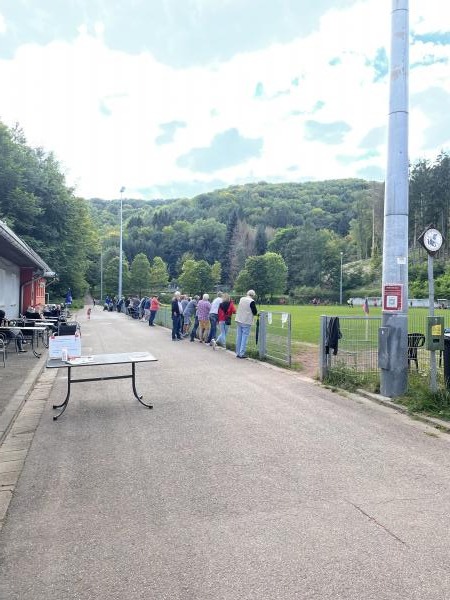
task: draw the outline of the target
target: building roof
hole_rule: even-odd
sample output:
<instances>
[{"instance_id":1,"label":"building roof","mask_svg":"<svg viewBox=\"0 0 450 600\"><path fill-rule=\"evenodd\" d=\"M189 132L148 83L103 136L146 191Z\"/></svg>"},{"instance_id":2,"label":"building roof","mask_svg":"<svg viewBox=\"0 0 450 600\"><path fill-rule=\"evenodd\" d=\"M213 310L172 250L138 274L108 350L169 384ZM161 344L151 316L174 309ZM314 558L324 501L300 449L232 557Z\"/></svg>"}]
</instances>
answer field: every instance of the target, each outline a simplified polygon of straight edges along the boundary
<instances>
[{"instance_id":1,"label":"building roof","mask_svg":"<svg viewBox=\"0 0 450 600\"><path fill-rule=\"evenodd\" d=\"M42 271L42 277L54 277L55 273L37 253L27 244L16 235L4 222L0 220L0 255L20 267L27 268L32 268L38 271Z\"/></svg>"}]
</instances>

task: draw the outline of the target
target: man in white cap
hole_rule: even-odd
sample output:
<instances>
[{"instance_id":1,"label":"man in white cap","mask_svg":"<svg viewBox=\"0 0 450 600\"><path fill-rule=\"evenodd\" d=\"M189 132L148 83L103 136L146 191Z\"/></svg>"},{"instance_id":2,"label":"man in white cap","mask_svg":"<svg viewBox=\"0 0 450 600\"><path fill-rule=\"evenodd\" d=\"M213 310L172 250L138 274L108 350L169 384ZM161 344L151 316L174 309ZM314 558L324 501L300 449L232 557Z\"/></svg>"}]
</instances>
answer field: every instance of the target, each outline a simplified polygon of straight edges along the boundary
<instances>
[{"instance_id":1,"label":"man in white cap","mask_svg":"<svg viewBox=\"0 0 450 600\"><path fill-rule=\"evenodd\" d=\"M258 314L256 304L254 299L256 295L255 290L249 290L246 295L240 299L235 320L237 325L236 342L236 357L240 359L245 359L246 357L245 353L252 323L253 323L253 317Z\"/></svg>"}]
</instances>

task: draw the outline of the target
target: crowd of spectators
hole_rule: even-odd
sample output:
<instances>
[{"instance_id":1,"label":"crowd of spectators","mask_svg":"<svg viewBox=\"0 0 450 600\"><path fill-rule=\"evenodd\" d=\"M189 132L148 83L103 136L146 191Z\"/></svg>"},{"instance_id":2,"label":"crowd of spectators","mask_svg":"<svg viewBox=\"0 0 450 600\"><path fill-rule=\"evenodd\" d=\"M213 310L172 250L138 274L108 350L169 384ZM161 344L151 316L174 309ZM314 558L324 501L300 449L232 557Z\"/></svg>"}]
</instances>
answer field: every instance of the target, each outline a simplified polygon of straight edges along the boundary
<instances>
[{"instance_id":1,"label":"crowd of spectators","mask_svg":"<svg viewBox=\"0 0 450 600\"><path fill-rule=\"evenodd\" d=\"M189 338L191 342L197 341L215 348L219 346L225 348L228 331L234 314L236 325L236 358L246 358L246 349L249 336L254 317L258 314L255 299L255 290L250 290L240 300L237 308L228 294L219 291L214 299L210 300L209 294L190 296L177 291L173 295L170 306L172 323L171 336L173 342ZM132 296L119 298L106 296L103 307L104 311L113 311L124 312L131 317L154 326L155 319L161 304L158 295L144 297Z\"/></svg>"}]
</instances>

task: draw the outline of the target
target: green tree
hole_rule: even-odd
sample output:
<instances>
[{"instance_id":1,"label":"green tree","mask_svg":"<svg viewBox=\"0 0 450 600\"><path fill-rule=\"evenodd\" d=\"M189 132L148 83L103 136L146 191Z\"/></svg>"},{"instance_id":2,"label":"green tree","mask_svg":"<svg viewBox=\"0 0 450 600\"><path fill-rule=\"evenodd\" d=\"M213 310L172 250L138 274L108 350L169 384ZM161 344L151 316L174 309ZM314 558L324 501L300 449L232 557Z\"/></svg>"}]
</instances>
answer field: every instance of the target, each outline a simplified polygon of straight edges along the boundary
<instances>
[{"instance_id":1,"label":"green tree","mask_svg":"<svg viewBox=\"0 0 450 600\"><path fill-rule=\"evenodd\" d=\"M221 283L222 273L222 269L221 264L219 261L215 261L213 265L212 264L211 274L215 285Z\"/></svg>"},{"instance_id":2,"label":"green tree","mask_svg":"<svg viewBox=\"0 0 450 600\"><path fill-rule=\"evenodd\" d=\"M183 264L183 268L178 280L183 290L189 293L196 293L210 291L212 290L214 284L213 267L204 260L197 261L193 260L188 260Z\"/></svg>"},{"instance_id":3,"label":"green tree","mask_svg":"<svg viewBox=\"0 0 450 600\"><path fill-rule=\"evenodd\" d=\"M212 264L216 259L222 255L222 250L225 242L226 226L212 218L207 219L199 219L192 224L189 234L189 247L193 252L197 259L202 259Z\"/></svg>"},{"instance_id":4,"label":"green tree","mask_svg":"<svg viewBox=\"0 0 450 600\"><path fill-rule=\"evenodd\" d=\"M150 284L150 263L146 255L142 253L138 253L132 261L130 272L129 283L130 291L137 292L141 298L144 291L148 291Z\"/></svg>"},{"instance_id":5,"label":"green tree","mask_svg":"<svg viewBox=\"0 0 450 600\"><path fill-rule=\"evenodd\" d=\"M259 224L256 230L255 243L255 250L257 255L262 255L266 253L267 247L267 239L265 227L263 224Z\"/></svg>"},{"instance_id":6,"label":"green tree","mask_svg":"<svg viewBox=\"0 0 450 600\"><path fill-rule=\"evenodd\" d=\"M284 292L286 288L287 278L287 267L282 256L276 253L268 252L261 256L251 256L246 260L244 269L240 272L236 280L235 285L236 291L243 293L251 288L256 290L260 298L266 298L275 294Z\"/></svg>"},{"instance_id":7,"label":"green tree","mask_svg":"<svg viewBox=\"0 0 450 600\"><path fill-rule=\"evenodd\" d=\"M249 274L246 269L242 269L238 275L235 281L234 286L234 290L239 294L245 294L250 288L251 290L252 282Z\"/></svg>"},{"instance_id":8,"label":"green tree","mask_svg":"<svg viewBox=\"0 0 450 600\"><path fill-rule=\"evenodd\" d=\"M111 296L117 296L118 290L119 262L119 257L117 256L111 259L105 267L103 279L105 294L109 294ZM122 288L125 293L129 293L129 267L126 258L124 258L122 264Z\"/></svg>"},{"instance_id":9,"label":"green tree","mask_svg":"<svg viewBox=\"0 0 450 600\"><path fill-rule=\"evenodd\" d=\"M157 256L153 259L150 270L150 277L149 281L151 289L155 291L161 290L166 288L168 284L169 280L168 270L166 264L161 257Z\"/></svg>"},{"instance_id":10,"label":"green tree","mask_svg":"<svg viewBox=\"0 0 450 600\"><path fill-rule=\"evenodd\" d=\"M231 285L232 282L231 277L231 272L230 268L232 243L238 221L238 211L235 207L231 212L228 218L222 257L221 256L222 268L222 279L225 284Z\"/></svg>"},{"instance_id":11,"label":"green tree","mask_svg":"<svg viewBox=\"0 0 450 600\"><path fill-rule=\"evenodd\" d=\"M271 296L284 293L287 285L287 266L282 256L272 252L268 252L263 255L265 266L267 281L267 293Z\"/></svg>"},{"instance_id":12,"label":"green tree","mask_svg":"<svg viewBox=\"0 0 450 600\"><path fill-rule=\"evenodd\" d=\"M178 282L183 290L189 293L193 293L199 290L197 274L196 273L196 268L197 262L193 259L188 259L184 261L182 267L182 271L178 278Z\"/></svg>"},{"instance_id":13,"label":"green tree","mask_svg":"<svg viewBox=\"0 0 450 600\"><path fill-rule=\"evenodd\" d=\"M0 121L0 218L4 219L22 239L41 255L51 268L57 272L59 279L51 288L53 298L61 297L70 286L75 296L82 296L88 287L86 276L98 250L98 236L93 226L89 209L85 200L75 197L71 188L67 187L64 176L58 163L52 153L47 153L41 148L30 148L21 129L17 127L9 129Z\"/></svg>"}]
</instances>

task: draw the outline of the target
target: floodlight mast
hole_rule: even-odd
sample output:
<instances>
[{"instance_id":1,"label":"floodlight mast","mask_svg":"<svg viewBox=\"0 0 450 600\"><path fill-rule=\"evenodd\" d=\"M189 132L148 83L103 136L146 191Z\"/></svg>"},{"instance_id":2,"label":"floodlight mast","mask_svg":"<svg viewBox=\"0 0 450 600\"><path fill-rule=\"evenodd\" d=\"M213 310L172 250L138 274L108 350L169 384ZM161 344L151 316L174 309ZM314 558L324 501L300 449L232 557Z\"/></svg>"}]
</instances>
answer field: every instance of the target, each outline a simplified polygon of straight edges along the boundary
<instances>
[{"instance_id":1,"label":"floodlight mast","mask_svg":"<svg viewBox=\"0 0 450 600\"><path fill-rule=\"evenodd\" d=\"M409 69L409 0L392 0L392 18L388 147L384 213L383 265L382 284L382 325L386 333L388 361L381 370L380 390L382 395L389 397L399 396L406 391L408 369L407 365L408 343L407 339L408 327L408 171L408 127L409 115L408 111L409 97L408 85Z\"/></svg>"},{"instance_id":2,"label":"floodlight mast","mask_svg":"<svg viewBox=\"0 0 450 600\"><path fill-rule=\"evenodd\" d=\"M119 252L119 264L118 287L118 302L122 297L122 284L123 262L123 194L125 191L125 187L122 186L120 190L120 229Z\"/></svg>"}]
</instances>

